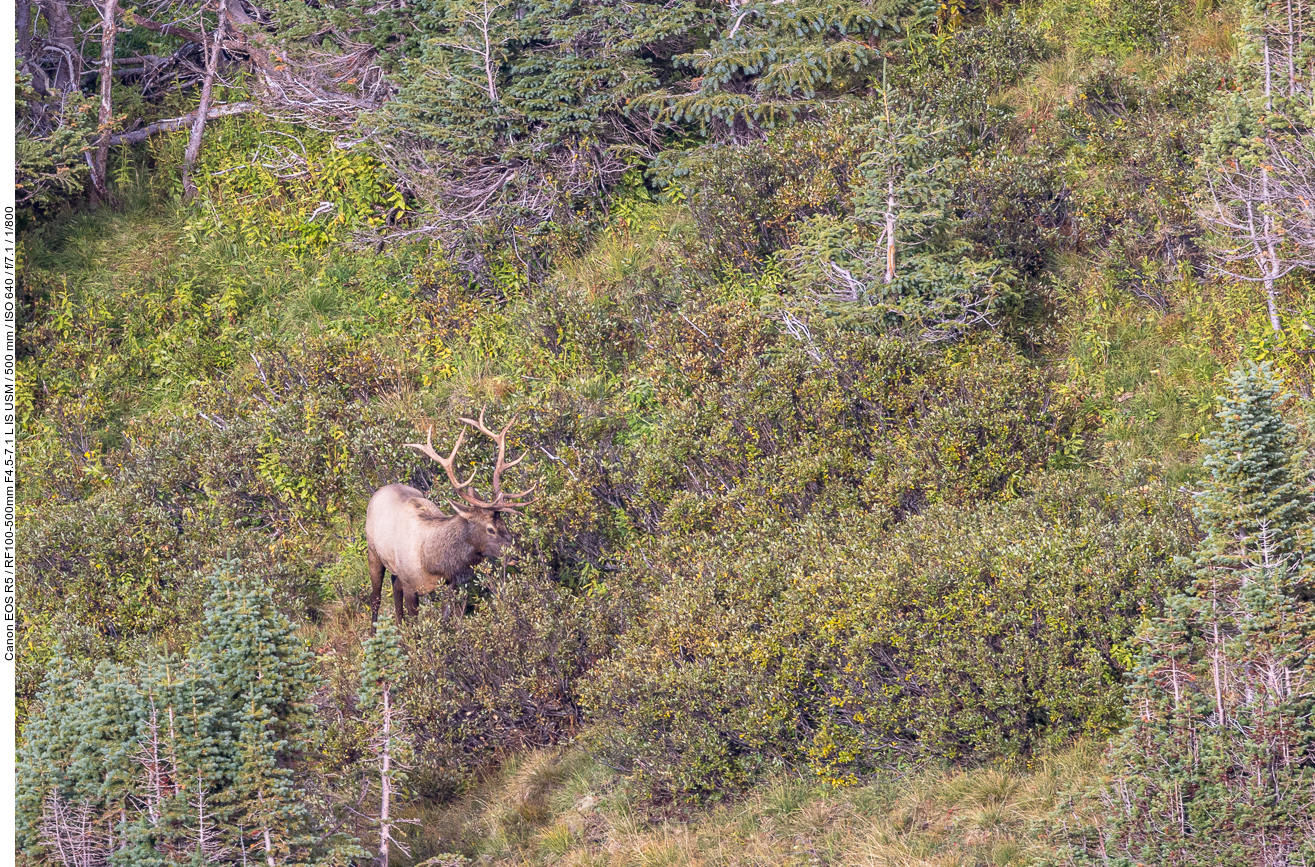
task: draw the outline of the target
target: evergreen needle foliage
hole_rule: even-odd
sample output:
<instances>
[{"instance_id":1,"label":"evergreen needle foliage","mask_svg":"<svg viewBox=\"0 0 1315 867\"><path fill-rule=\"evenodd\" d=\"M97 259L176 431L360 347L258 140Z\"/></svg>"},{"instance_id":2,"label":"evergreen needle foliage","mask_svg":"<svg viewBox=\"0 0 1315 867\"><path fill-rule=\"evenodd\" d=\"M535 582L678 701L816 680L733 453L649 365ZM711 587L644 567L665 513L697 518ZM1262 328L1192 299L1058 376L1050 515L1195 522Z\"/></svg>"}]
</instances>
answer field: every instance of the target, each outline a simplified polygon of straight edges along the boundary
<instances>
[{"instance_id":1,"label":"evergreen needle foliage","mask_svg":"<svg viewBox=\"0 0 1315 867\"><path fill-rule=\"evenodd\" d=\"M1166 613L1149 628L1128 698L1129 725L1112 748L1116 777L1110 795L1112 821L1102 850L1120 863L1249 865L1306 863L1315 855L1315 730L1309 722L1315 706L1315 623L1310 564L1311 488L1302 481L1294 427L1280 413L1283 389L1267 366L1249 366L1233 373L1219 413L1220 429L1207 443L1209 479L1195 509L1205 536L1194 559L1195 579L1189 591L1168 601Z\"/></svg>"},{"instance_id":2,"label":"evergreen needle foliage","mask_svg":"<svg viewBox=\"0 0 1315 867\"><path fill-rule=\"evenodd\" d=\"M80 676L59 656L39 697L40 709L26 729L19 752L18 849L32 857L66 864L161 865L263 861L289 865L312 863L336 841L318 829L308 810L304 790L288 763L305 745L308 719L306 699L316 682L310 656L289 621L273 608L267 587L223 570L211 577L203 638L187 656L157 656L132 665L101 664L91 677Z\"/></svg>"}]
</instances>

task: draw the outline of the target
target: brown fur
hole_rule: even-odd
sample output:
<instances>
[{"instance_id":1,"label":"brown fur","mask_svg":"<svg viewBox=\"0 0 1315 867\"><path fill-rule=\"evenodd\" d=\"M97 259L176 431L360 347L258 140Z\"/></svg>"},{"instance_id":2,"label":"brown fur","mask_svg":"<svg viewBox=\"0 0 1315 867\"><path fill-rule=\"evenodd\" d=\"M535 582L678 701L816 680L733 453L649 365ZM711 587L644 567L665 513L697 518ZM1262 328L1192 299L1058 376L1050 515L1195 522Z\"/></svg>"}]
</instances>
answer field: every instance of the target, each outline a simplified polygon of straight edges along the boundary
<instances>
[{"instance_id":1,"label":"brown fur","mask_svg":"<svg viewBox=\"0 0 1315 867\"><path fill-rule=\"evenodd\" d=\"M500 512L473 506L456 509L457 515L447 516L419 490L406 485L392 484L378 489L369 502L366 518L367 555L372 587L370 599L372 624L377 620L385 571L394 575L393 598L397 620L402 621L405 602L405 613L413 616L418 612L418 594L433 592L441 581L455 587L465 584L473 577L473 567L487 558L498 558L512 540Z\"/></svg>"}]
</instances>

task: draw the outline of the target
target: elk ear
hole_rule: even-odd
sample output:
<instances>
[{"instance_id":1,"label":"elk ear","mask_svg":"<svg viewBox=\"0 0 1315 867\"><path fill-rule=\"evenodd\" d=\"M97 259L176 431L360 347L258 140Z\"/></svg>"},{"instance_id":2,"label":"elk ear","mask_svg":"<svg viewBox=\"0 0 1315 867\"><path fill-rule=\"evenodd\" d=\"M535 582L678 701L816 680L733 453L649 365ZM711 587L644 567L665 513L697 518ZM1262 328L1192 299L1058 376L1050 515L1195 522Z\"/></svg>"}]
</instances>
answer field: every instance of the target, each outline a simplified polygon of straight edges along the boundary
<instances>
[{"instance_id":1,"label":"elk ear","mask_svg":"<svg viewBox=\"0 0 1315 867\"><path fill-rule=\"evenodd\" d=\"M446 500L447 504L451 507L458 516L470 521L473 516L472 512L465 511L451 500Z\"/></svg>"}]
</instances>

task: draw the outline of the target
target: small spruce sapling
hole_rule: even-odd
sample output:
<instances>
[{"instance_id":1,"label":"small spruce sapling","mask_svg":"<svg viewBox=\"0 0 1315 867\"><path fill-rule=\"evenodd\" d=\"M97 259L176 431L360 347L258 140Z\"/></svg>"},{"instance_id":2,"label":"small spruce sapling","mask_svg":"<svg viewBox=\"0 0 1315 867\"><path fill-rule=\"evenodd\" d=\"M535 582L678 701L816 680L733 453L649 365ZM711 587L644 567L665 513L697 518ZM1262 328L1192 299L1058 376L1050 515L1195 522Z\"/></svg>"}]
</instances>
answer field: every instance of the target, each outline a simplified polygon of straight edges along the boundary
<instances>
[{"instance_id":1,"label":"small spruce sapling","mask_svg":"<svg viewBox=\"0 0 1315 867\"><path fill-rule=\"evenodd\" d=\"M414 820L398 819L396 814L399 798L405 795L404 787L414 750L405 712L398 700L397 689L405 677L405 658L396 629L386 622L364 645L361 676L360 705L368 729L374 732L369 742L370 764L377 770L379 781L378 812L371 822L378 828L379 847L376 863L381 867L388 867L391 845L395 844L406 855L410 855L409 849L393 835L400 824L413 824Z\"/></svg>"}]
</instances>

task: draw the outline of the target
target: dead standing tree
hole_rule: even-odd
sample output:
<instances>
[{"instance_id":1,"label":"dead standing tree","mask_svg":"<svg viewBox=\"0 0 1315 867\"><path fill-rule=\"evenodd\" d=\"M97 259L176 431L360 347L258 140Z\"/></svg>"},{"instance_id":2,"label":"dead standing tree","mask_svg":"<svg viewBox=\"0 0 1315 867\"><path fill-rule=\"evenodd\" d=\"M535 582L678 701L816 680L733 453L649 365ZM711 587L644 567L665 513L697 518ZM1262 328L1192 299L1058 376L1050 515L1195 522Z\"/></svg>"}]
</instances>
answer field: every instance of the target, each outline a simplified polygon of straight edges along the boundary
<instances>
[{"instance_id":1,"label":"dead standing tree","mask_svg":"<svg viewBox=\"0 0 1315 867\"><path fill-rule=\"evenodd\" d=\"M483 71L485 79L484 87L491 103L498 103L497 75L504 58L501 51L502 46L510 38L506 36L499 38L494 35L499 28L496 17L499 12L510 4L504 1L491 3L487 0L480 0L479 5L473 4L457 7L455 14L458 32L466 37L460 41L439 42L439 44L455 51L471 54L473 63Z\"/></svg>"},{"instance_id":2,"label":"dead standing tree","mask_svg":"<svg viewBox=\"0 0 1315 867\"><path fill-rule=\"evenodd\" d=\"M187 128L191 132L184 161L184 188L187 199L196 195L195 170L208 120L257 110L329 131L347 130L386 99L390 92L373 47L352 42L351 35L332 34L332 47L315 40L283 39L264 10L246 0L162 0L136 9L119 0L36 0L17 4L16 45L20 70L31 79L20 119L21 138L30 143L49 143L49 170L36 160L20 188L20 201L43 202L54 189L65 195L82 190L82 177L94 202L111 203L108 169L110 148L140 142L157 132ZM115 117L114 87L127 85L139 95L138 105L159 105L177 93L198 88L201 107L179 118ZM234 71L248 69L254 100L214 105L213 90ZM125 34L149 30L155 45L175 40L179 47L159 53L120 56ZM98 99L98 109L88 116L81 99Z\"/></svg>"},{"instance_id":3,"label":"dead standing tree","mask_svg":"<svg viewBox=\"0 0 1315 867\"><path fill-rule=\"evenodd\" d=\"M204 77L201 90L200 100L192 126L182 168L182 175L184 191L183 196L184 202L189 202L195 197L197 190L192 174L196 161L199 156L204 130L210 108L212 89L219 63L223 44L226 21L227 0L219 0L217 14L218 22L212 38L212 44L207 54Z\"/></svg>"},{"instance_id":4,"label":"dead standing tree","mask_svg":"<svg viewBox=\"0 0 1315 867\"><path fill-rule=\"evenodd\" d=\"M108 861L109 854L108 835L101 827L90 800L86 799L76 804L68 802L53 790L44 799L40 831L42 844L49 850L52 860L64 867L103 867Z\"/></svg>"},{"instance_id":5,"label":"dead standing tree","mask_svg":"<svg viewBox=\"0 0 1315 867\"><path fill-rule=\"evenodd\" d=\"M1296 268L1315 268L1315 247L1300 243L1304 234L1310 236L1309 213L1294 194L1290 177L1280 176L1274 170L1273 152L1277 146L1270 144L1271 153L1252 168L1235 161L1221 169L1208 182L1212 207L1204 215L1207 223L1228 240L1215 251L1219 271L1233 279L1262 285L1271 327L1274 332L1283 331L1278 296L1278 281Z\"/></svg>"},{"instance_id":6,"label":"dead standing tree","mask_svg":"<svg viewBox=\"0 0 1315 867\"><path fill-rule=\"evenodd\" d=\"M99 93L100 101L97 128L97 142L94 151L88 154L93 195L96 200L108 204L113 204L114 200L109 190L107 176L108 158L113 122L112 92L115 48L115 38L117 31L117 0L104 0L103 6L98 9L101 15L101 57L99 81Z\"/></svg>"},{"instance_id":7,"label":"dead standing tree","mask_svg":"<svg viewBox=\"0 0 1315 867\"><path fill-rule=\"evenodd\" d=\"M1307 106L1315 89L1315 67L1310 54L1310 11L1306 0L1283 0L1284 9L1271 8L1271 13L1260 25L1258 52L1260 81L1261 135L1233 153L1207 179L1209 203L1202 213L1203 221L1225 239L1216 251L1217 270L1229 278L1262 285L1272 332L1282 332L1278 281L1297 268L1315 268L1315 149L1310 128L1304 127L1299 119L1309 108L1289 111L1292 107Z\"/></svg>"}]
</instances>

